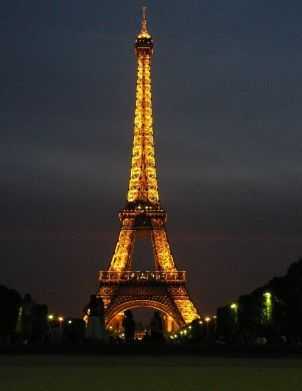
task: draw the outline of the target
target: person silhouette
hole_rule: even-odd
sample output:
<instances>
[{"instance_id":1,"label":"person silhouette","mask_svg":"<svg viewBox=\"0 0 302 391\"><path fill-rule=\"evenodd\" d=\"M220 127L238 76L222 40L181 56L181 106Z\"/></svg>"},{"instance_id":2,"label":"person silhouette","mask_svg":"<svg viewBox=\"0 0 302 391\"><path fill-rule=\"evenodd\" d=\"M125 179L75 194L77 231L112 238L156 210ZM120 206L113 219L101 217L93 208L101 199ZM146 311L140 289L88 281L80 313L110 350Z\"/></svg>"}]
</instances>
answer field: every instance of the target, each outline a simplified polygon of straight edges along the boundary
<instances>
[{"instance_id":1,"label":"person silhouette","mask_svg":"<svg viewBox=\"0 0 302 391\"><path fill-rule=\"evenodd\" d=\"M160 311L154 311L154 314L152 318L150 326L151 332L151 336L152 340L157 341L162 341L163 339L163 324L161 316L159 312Z\"/></svg>"},{"instance_id":2,"label":"person silhouette","mask_svg":"<svg viewBox=\"0 0 302 391\"><path fill-rule=\"evenodd\" d=\"M135 323L134 321L132 312L130 310L126 310L124 314L123 323L124 330L125 336L125 341L128 343L132 342L134 340L135 330Z\"/></svg>"},{"instance_id":3,"label":"person silhouette","mask_svg":"<svg viewBox=\"0 0 302 391\"><path fill-rule=\"evenodd\" d=\"M86 307L85 311L88 316L88 321L86 333L86 338L93 340L101 340L105 338L105 331L104 308L104 304L102 298L98 297L94 294L90 296L89 304Z\"/></svg>"}]
</instances>

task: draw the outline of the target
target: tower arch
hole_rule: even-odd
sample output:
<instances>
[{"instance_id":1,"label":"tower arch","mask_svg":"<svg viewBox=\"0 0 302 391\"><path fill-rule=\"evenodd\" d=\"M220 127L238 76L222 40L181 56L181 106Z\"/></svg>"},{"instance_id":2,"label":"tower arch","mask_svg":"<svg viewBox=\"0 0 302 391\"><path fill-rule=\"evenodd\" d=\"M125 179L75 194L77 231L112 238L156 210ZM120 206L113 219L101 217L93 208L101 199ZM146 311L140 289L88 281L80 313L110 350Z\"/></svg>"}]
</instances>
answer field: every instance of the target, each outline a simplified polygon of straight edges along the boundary
<instances>
[{"instance_id":1,"label":"tower arch","mask_svg":"<svg viewBox=\"0 0 302 391\"><path fill-rule=\"evenodd\" d=\"M110 308L110 311L106 312L105 324L107 328L113 325L115 318L123 313L128 310L133 310L142 308L154 310L158 311L164 315L166 321L169 320L169 322L173 324L172 328L167 327L167 331L171 331L179 328L184 325L182 319L180 319L177 313L170 308L168 304L159 302L161 301L155 300L134 299L130 298Z\"/></svg>"}]
</instances>

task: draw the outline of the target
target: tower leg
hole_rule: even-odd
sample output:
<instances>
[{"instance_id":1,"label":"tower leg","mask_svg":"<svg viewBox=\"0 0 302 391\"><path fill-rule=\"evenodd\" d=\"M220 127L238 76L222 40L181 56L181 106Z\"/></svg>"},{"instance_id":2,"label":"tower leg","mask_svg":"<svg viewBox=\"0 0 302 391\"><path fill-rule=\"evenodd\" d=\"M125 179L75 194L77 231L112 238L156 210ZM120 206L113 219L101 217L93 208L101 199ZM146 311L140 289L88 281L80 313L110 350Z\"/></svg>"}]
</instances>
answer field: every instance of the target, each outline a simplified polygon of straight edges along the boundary
<instances>
[{"instance_id":1,"label":"tower leg","mask_svg":"<svg viewBox=\"0 0 302 391\"><path fill-rule=\"evenodd\" d=\"M112 259L110 264L109 271L117 271L130 270L131 262L131 257L134 245L135 239L135 230L133 229L134 223L134 219L124 219L122 226Z\"/></svg>"}]
</instances>

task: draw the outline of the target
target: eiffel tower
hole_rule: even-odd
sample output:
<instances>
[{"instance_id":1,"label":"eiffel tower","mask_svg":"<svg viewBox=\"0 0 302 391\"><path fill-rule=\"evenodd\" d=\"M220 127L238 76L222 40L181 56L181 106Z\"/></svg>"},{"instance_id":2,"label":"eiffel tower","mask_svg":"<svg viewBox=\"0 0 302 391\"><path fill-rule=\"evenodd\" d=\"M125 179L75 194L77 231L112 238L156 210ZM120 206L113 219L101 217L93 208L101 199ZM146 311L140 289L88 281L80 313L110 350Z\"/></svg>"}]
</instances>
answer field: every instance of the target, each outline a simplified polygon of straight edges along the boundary
<instances>
[{"instance_id":1,"label":"eiffel tower","mask_svg":"<svg viewBox=\"0 0 302 391\"><path fill-rule=\"evenodd\" d=\"M135 106L134 132L131 167L126 206L119 213L121 228L113 256L108 269L99 273L99 283L98 296L103 299L105 307L105 318L106 326L110 328L119 326L124 310L138 308L152 308L160 311L164 315L166 331L173 331L184 326L199 317L198 313L188 294L186 286L186 271L177 271L171 252L167 236L166 226L167 214L160 204L156 168L153 135L152 103L151 94L151 60L153 53L153 41L147 27L146 10L144 6L142 15L141 28L135 42L135 49L137 61L136 100ZM140 271L133 270L132 262L135 240L140 238L142 234L151 240L155 264L154 270Z\"/></svg>"}]
</instances>

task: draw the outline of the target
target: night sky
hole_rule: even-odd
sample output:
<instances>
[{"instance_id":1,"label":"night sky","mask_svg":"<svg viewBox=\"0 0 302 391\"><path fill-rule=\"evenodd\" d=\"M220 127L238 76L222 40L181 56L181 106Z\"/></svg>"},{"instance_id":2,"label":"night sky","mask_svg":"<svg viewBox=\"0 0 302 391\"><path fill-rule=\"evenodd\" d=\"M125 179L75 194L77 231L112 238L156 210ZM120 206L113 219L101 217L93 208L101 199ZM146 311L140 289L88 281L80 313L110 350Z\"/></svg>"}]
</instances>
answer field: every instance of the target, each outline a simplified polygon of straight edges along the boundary
<instances>
[{"instance_id":1,"label":"night sky","mask_svg":"<svg viewBox=\"0 0 302 391\"><path fill-rule=\"evenodd\" d=\"M193 299L203 314L215 311L217 307L285 272L289 264L302 256L302 73L302 5L300 1L201 0L148 1L149 27L155 42L153 69L153 93L156 151L161 200L168 213L168 234L178 268L188 270L188 285ZM37 301L48 303L51 310L77 316L97 286L97 270L108 267L119 231L118 210L125 206L132 139L136 67L133 44L140 22L142 1L60 0L5 0L1 2L0 23L0 130L0 217L1 246L0 283L31 293Z\"/></svg>"}]
</instances>

